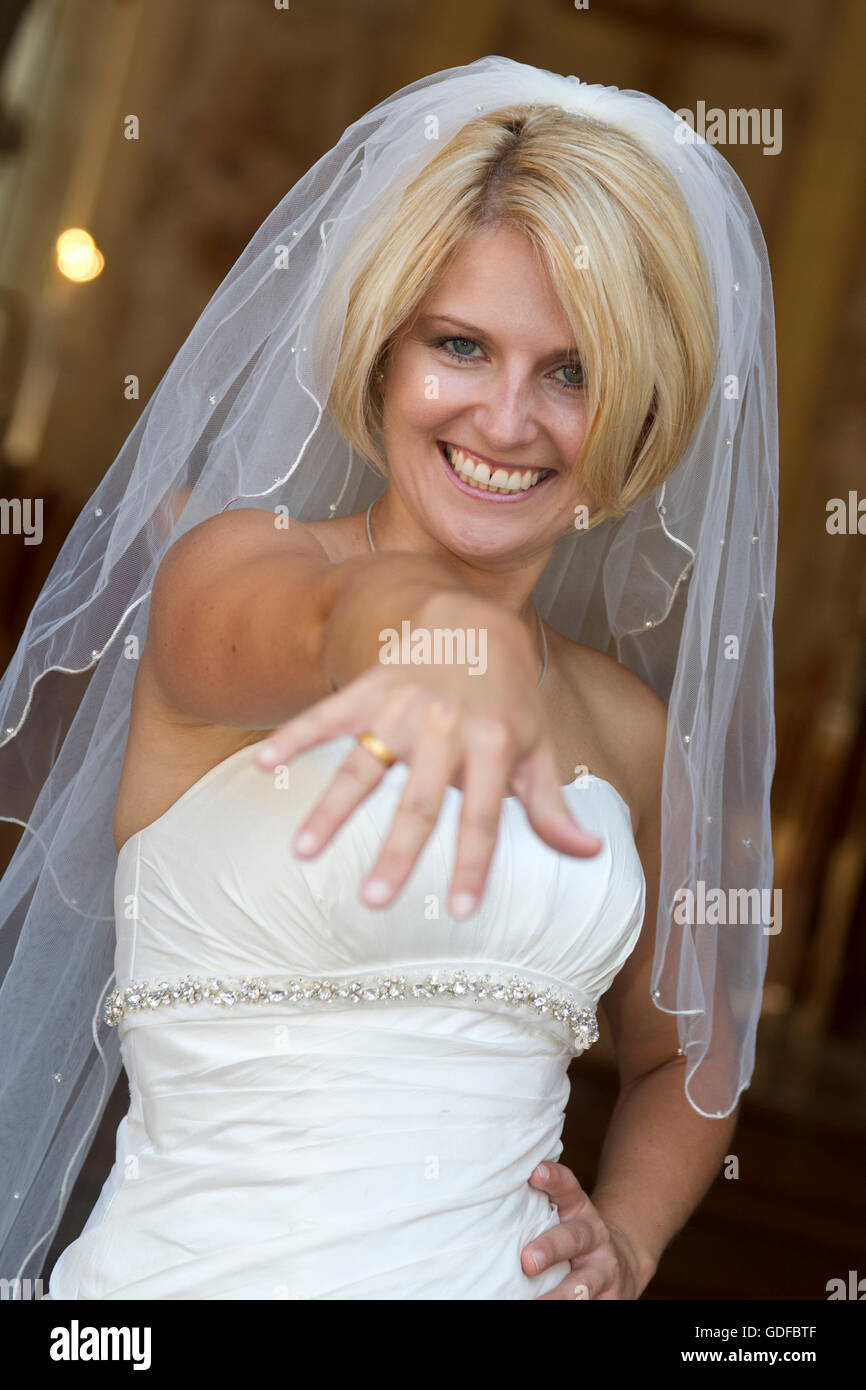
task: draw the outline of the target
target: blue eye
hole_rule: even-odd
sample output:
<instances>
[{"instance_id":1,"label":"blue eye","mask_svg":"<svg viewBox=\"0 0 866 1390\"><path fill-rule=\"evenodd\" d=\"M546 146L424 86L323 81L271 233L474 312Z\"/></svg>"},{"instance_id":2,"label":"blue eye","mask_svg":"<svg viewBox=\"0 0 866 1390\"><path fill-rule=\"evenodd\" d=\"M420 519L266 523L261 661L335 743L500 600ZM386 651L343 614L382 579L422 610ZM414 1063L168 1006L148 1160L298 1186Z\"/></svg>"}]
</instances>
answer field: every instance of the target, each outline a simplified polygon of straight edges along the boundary
<instances>
[{"instance_id":1,"label":"blue eye","mask_svg":"<svg viewBox=\"0 0 866 1390\"><path fill-rule=\"evenodd\" d=\"M574 364L566 364L558 370L563 372L576 374L577 380L572 380L566 379L561 383L569 389L580 389L584 384L584 377L582 364L578 363Z\"/></svg>"},{"instance_id":2,"label":"blue eye","mask_svg":"<svg viewBox=\"0 0 866 1390\"><path fill-rule=\"evenodd\" d=\"M465 346L471 349L477 347L477 343L472 339L465 337L454 337L440 340L439 345L445 347L453 355L460 357L465 357L470 354L461 350L461 346ZM456 349L448 345L455 344L462 345Z\"/></svg>"},{"instance_id":3,"label":"blue eye","mask_svg":"<svg viewBox=\"0 0 866 1390\"><path fill-rule=\"evenodd\" d=\"M432 345L436 348L444 351L455 361L468 362L476 359L473 351L480 348L476 340L467 337L455 336L436 339ZM555 371L570 374L574 379L553 376L558 385L567 392L581 391L585 385L583 369L581 362L571 362L563 365Z\"/></svg>"}]
</instances>

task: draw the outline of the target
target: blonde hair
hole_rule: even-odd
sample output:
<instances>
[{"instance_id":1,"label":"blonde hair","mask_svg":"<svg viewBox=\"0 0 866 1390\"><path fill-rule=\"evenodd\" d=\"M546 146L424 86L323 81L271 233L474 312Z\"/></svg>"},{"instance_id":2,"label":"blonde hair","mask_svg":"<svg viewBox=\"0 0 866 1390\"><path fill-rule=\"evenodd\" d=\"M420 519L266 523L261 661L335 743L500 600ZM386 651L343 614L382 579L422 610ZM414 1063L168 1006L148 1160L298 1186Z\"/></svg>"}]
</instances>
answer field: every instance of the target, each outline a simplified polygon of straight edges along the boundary
<instances>
[{"instance_id":1,"label":"blonde hair","mask_svg":"<svg viewBox=\"0 0 866 1390\"><path fill-rule=\"evenodd\" d=\"M540 257L574 334L586 382L587 432L575 465L596 501L590 524L625 512L663 481L678 463L705 408L715 369L715 324L712 293L704 260L685 202L672 175L633 138L596 121L553 107L515 105L474 118L423 168L364 244L365 263L353 274L339 354L327 405L337 426L362 457L387 477L381 434L381 404L373 376L467 237L480 228L502 224L520 228Z\"/></svg>"}]
</instances>

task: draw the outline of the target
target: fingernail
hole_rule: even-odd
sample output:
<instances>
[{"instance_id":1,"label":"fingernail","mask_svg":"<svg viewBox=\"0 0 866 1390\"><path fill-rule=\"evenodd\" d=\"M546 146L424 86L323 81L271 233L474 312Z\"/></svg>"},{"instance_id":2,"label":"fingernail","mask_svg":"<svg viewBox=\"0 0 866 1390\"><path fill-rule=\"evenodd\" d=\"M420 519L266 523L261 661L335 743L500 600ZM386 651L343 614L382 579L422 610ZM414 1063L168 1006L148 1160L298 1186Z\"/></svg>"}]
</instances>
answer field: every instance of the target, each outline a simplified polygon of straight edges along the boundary
<instances>
[{"instance_id":1,"label":"fingernail","mask_svg":"<svg viewBox=\"0 0 866 1390\"><path fill-rule=\"evenodd\" d=\"M453 898L451 908L452 914L458 917L462 917L468 915L474 906L476 901L475 896L471 893L465 891L456 894Z\"/></svg>"},{"instance_id":2,"label":"fingernail","mask_svg":"<svg viewBox=\"0 0 866 1390\"><path fill-rule=\"evenodd\" d=\"M295 852L302 854L310 852L316 847L318 840L314 832L308 830L299 833L293 841L293 848Z\"/></svg>"},{"instance_id":3,"label":"fingernail","mask_svg":"<svg viewBox=\"0 0 866 1390\"><path fill-rule=\"evenodd\" d=\"M391 887L386 881L379 878L375 878L370 880L364 885L363 890L364 895L367 900L372 903L380 903L386 901L391 895Z\"/></svg>"},{"instance_id":4,"label":"fingernail","mask_svg":"<svg viewBox=\"0 0 866 1390\"><path fill-rule=\"evenodd\" d=\"M544 1267L544 1255L539 1251L534 1251L530 1253L531 1261L536 1270L539 1271Z\"/></svg>"},{"instance_id":5,"label":"fingernail","mask_svg":"<svg viewBox=\"0 0 866 1390\"><path fill-rule=\"evenodd\" d=\"M535 1175L542 1180L546 1180L549 1175L549 1170L545 1164L539 1164L535 1171Z\"/></svg>"},{"instance_id":6,"label":"fingernail","mask_svg":"<svg viewBox=\"0 0 866 1390\"><path fill-rule=\"evenodd\" d=\"M276 761L278 754L278 748L276 744L270 743L265 743L258 751L256 755L256 760L263 764L269 764Z\"/></svg>"}]
</instances>

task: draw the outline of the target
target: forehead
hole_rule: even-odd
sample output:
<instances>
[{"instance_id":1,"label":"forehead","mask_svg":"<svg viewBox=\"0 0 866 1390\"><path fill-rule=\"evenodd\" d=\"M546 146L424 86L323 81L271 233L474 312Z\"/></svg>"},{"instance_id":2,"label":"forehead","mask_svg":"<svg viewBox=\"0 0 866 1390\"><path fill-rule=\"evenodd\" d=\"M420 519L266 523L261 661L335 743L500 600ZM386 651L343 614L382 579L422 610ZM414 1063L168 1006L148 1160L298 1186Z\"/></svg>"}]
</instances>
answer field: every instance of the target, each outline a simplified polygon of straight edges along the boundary
<instances>
[{"instance_id":1,"label":"forehead","mask_svg":"<svg viewBox=\"0 0 866 1390\"><path fill-rule=\"evenodd\" d=\"M464 239L451 261L435 285L419 305L418 315L456 317L495 335L501 332L515 332L544 348L552 337L559 344L567 344L572 338L571 328L546 271L529 240L519 229L508 225L480 229Z\"/></svg>"}]
</instances>

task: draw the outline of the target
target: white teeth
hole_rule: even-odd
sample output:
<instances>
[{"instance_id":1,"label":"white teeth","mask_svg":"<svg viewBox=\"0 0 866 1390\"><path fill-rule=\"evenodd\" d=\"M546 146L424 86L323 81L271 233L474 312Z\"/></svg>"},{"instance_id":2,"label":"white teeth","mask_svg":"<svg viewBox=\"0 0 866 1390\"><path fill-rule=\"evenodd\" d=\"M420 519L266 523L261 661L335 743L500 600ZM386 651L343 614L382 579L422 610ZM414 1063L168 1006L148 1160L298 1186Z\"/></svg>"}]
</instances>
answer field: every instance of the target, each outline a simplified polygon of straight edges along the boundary
<instances>
[{"instance_id":1,"label":"white teeth","mask_svg":"<svg viewBox=\"0 0 866 1390\"><path fill-rule=\"evenodd\" d=\"M513 493L527 490L548 474L549 470L527 470L510 472L504 468L496 468L492 474L488 465L460 449L449 445L444 445L446 456L454 471L467 483L483 491L494 491L504 493Z\"/></svg>"}]
</instances>

